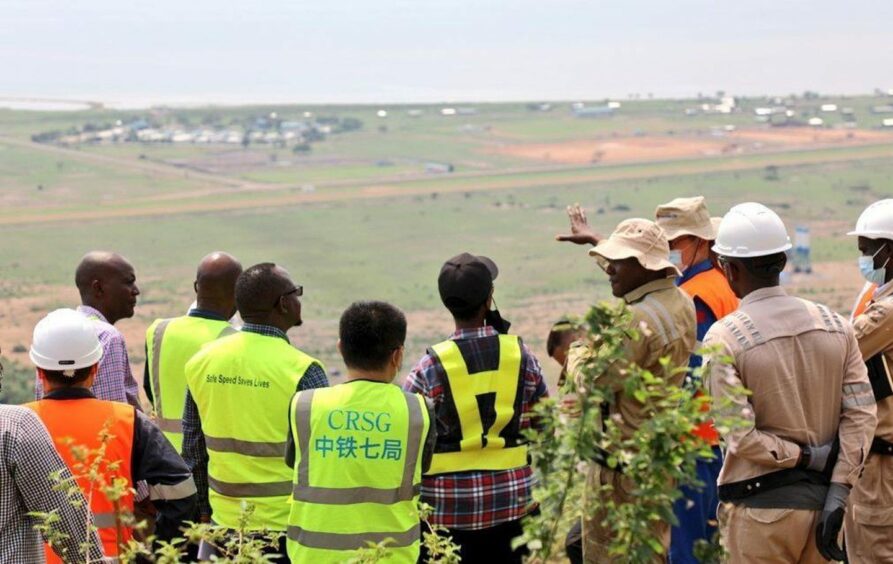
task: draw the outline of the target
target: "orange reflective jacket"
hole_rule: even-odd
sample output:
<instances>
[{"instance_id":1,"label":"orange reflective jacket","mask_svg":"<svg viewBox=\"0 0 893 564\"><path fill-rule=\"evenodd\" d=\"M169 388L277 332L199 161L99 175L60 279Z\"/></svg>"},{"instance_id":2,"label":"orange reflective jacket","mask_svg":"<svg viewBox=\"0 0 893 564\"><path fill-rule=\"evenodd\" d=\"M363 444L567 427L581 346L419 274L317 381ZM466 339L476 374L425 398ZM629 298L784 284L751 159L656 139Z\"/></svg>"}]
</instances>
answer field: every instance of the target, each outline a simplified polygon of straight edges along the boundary
<instances>
[{"instance_id":1,"label":"orange reflective jacket","mask_svg":"<svg viewBox=\"0 0 893 564\"><path fill-rule=\"evenodd\" d=\"M734 294L722 272L715 267L694 276L679 287L693 298L697 297L712 311L714 318L718 320L738 309L738 299ZM710 421L696 427L693 434L707 441L710 445L715 446L719 444L719 435ZM704 410L710 409L705 403Z\"/></svg>"},{"instance_id":2,"label":"orange reflective jacket","mask_svg":"<svg viewBox=\"0 0 893 564\"><path fill-rule=\"evenodd\" d=\"M37 413L53 438L58 452L72 472L76 461L72 453L72 446L81 446L92 451L101 447L100 433L105 425L110 435L99 469L108 485L117 477L127 480L127 493L115 503L109 500L98 485L91 487L88 476L77 477L77 483L90 505L105 555L115 557L119 554L119 543L124 544L132 538L132 529L119 523L121 511L133 513L132 480L132 456L134 433L135 409L127 404L100 400L92 398L60 400L46 399L24 405ZM48 545L45 551L48 563L62 563ZM116 463L117 467L110 470L109 465Z\"/></svg>"}]
</instances>

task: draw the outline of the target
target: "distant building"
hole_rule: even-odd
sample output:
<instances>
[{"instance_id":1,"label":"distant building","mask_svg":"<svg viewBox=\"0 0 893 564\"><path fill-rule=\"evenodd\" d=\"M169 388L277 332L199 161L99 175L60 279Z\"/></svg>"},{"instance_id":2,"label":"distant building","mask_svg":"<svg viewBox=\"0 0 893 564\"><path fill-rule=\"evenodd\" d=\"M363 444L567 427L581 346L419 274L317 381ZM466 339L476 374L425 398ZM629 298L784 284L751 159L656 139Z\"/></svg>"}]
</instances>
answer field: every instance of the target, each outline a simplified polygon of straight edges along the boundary
<instances>
[{"instance_id":1,"label":"distant building","mask_svg":"<svg viewBox=\"0 0 893 564\"><path fill-rule=\"evenodd\" d=\"M588 106L574 107L573 112L576 117L585 118L589 118L604 117L614 115L615 109L606 105L604 106Z\"/></svg>"},{"instance_id":2,"label":"distant building","mask_svg":"<svg viewBox=\"0 0 893 564\"><path fill-rule=\"evenodd\" d=\"M427 173L438 174L450 173L454 172L454 167L451 163L429 162L425 164L425 170Z\"/></svg>"}]
</instances>

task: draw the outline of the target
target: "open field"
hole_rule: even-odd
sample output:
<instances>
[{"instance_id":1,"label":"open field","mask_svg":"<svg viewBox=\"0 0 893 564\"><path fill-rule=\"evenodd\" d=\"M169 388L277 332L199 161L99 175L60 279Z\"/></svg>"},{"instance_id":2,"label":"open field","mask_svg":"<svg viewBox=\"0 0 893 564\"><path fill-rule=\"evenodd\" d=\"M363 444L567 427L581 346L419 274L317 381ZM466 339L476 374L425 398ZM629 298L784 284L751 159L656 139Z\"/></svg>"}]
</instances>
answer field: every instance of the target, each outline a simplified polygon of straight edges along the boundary
<instances>
[{"instance_id":1,"label":"open field","mask_svg":"<svg viewBox=\"0 0 893 564\"><path fill-rule=\"evenodd\" d=\"M209 112L229 122L271 112L353 116L363 121L363 128L313 143L311 153L299 155L281 147L127 143L65 147L31 142L30 135L84 123L131 119L147 112L44 112L0 111L0 346L6 359L24 365L32 326L49 308L74 304L73 269L81 255L94 247L118 250L134 262L143 294L134 319L122 322L135 366L142 370L144 330L154 317L177 315L190 303L194 265L201 256L215 248L230 251L247 264L268 260L283 264L305 288L305 325L293 331L293 340L337 371L341 367L334 348L339 312L352 300L378 298L394 302L406 311L410 322L407 363L450 332L450 322L437 297L436 278L441 261L463 250L490 255L501 266L496 302L554 376L543 346L548 325L561 314L582 312L588 302L608 296L606 281L582 248L554 242L554 235L566 229L565 204L581 202L597 228L606 233L627 216L651 217L656 205L677 196L704 194L717 216L739 201L758 200L776 208L792 228L800 224L811 226L816 274L793 277L791 287L846 311L859 284L854 243L844 235L867 202L893 195L893 134L876 128L879 119L867 109L888 99L865 97L834 102L852 107L859 120L856 129L776 127L753 123L752 108L767 101L744 100L745 110L727 115L682 115L695 101L626 101L615 116L582 120L557 106L550 112L532 112L522 104L478 105L473 115L439 116L435 107L425 107L422 117L409 117L405 108L388 108L388 119L375 118L376 107L226 108L172 110L198 123ZM426 174L426 162L453 163L453 173ZM824 100L797 100L797 115L815 111ZM597 165L591 162L596 151L603 151ZM828 124L840 123L839 116L828 116Z\"/></svg>"}]
</instances>

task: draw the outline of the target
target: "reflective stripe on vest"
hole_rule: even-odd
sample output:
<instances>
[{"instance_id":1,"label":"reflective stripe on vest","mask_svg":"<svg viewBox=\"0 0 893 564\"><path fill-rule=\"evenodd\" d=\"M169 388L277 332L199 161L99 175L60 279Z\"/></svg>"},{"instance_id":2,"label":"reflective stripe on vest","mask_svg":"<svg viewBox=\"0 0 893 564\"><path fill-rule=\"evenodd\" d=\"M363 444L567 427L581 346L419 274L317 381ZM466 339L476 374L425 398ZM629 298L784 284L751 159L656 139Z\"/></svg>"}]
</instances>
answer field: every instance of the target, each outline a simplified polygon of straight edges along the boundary
<instances>
[{"instance_id":1,"label":"reflective stripe on vest","mask_svg":"<svg viewBox=\"0 0 893 564\"><path fill-rule=\"evenodd\" d=\"M318 361L296 349L282 339L249 332L238 332L207 343L186 365L185 376L188 387L198 409L208 453L209 500L215 521L224 527L235 528L239 526L243 500L249 500L256 508L248 524L249 529L267 528L284 532L288 523L289 499L292 489L292 469L287 466L284 459L290 401L307 369Z\"/></svg>"},{"instance_id":2,"label":"reflective stripe on vest","mask_svg":"<svg viewBox=\"0 0 893 564\"><path fill-rule=\"evenodd\" d=\"M411 395L406 395L409 417L409 431L401 484L398 488L377 488L364 486L349 488L336 488L314 487L309 484L309 456L302 454L310 452L310 420L312 400L315 390L309 390L300 394L297 400L295 412L295 428L298 438L298 447L302 455L298 464L296 482L293 489L293 500L315 503L341 505L365 502L388 504L411 500L420 493L420 484L414 483L414 473L421 444L421 433L424 426L424 418L417 398Z\"/></svg>"},{"instance_id":3,"label":"reflective stripe on vest","mask_svg":"<svg viewBox=\"0 0 893 564\"><path fill-rule=\"evenodd\" d=\"M206 343L236 331L225 321L189 316L157 320L147 331L147 348L150 383L152 389L156 423L178 451L182 451L182 417L186 386L184 374L184 368L189 359Z\"/></svg>"},{"instance_id":4,"label":"reflective stripe on vest","mask_svg":"<svg viewBox=\"0 0 893 564\"><path fill-rule=\"evenodd\" d=\"M301 545L311 548L344 551L353 551L359 548L357 540L358 535L354 533L347 534L331 533L305 530L297 526L289 525L287 531L287 538ZM390 548L398 548L411 546L420 541L420 523L415 523L409 530L397 533L389 532L362 532L363 542L379 543L389 539L393 541L386 544Z\"/></svg>"},{"instance_id":5,"label":"reflective stripe on vest","mask_svg":"<svg viewBox=\"0 0 893 564\"><path fill-rule=\"evenodd\" d=\"M461 439L457 448L452 445L446 447L456 449L444 452L440 439L434 454L429 474L475 470L504 470L525 466L527 462L527 447L520 435L520 413L516 413L516 403L523 391L523 379L521 375L521 346L517 336L499 335L499 366L494 370L478 372L471 375L457 343L451 339L432 347L446 374L453 404L461 425ZM492 412L486 415L493 422L484 430L484 416L481 412L482 398L492 397ZM500 435L512 422L517 428L508 430L516 444L507 446L506 437Z\"/></svg>"},{"instance_id":6,"label":"reflective stripe on vest","mask_svg":"<svg viewBox=\"0 0 893 564\"><path fill-rule=\"evenodd\" d=\"M80 475L76 480L81 490L88 499L104 552L108 556L118 556L118 534L120 526L120 540L126 544L132 537L132 528L116 520L116 510L125 513L133 513L132 480L132 459L135 413L134 408L127 404L100 400L93 398L63 400L46 399L24 405L39 416L53 438L58 453L72 472ZM91 462L102 445L101 433L111 437L106 440L104 454L99 465L100 481L93 484L85 473L76 469L79 465ZM102 492L101 482L108 484L119 477L126 481L127 490L123 497L113 503ZM74 445L86 448L90 453L85 461L78 461L71 450ZM48 562L62 562L52 552L48 551ZM110 464L117 464L115 468L109 469Z\"/></svg>"},{"instance_id":7,"label":"reflective stripe on vest","mask_svg":"<svg viewBox=\"0 0 893 564\"><path fill-rule=\"evenodd\" d=\"M420 530L417 504L421 479L422 450L431 424L423 397L405 392L396 386L379 382L353 381L330 388L303 391L296 395L291 404L292 432L295 448L294 484L287 531L288 554L292 562L339 563L349 559L354 550L390 539L387 562L415 563L419 555Z\"/></svg>"}]
</instances>

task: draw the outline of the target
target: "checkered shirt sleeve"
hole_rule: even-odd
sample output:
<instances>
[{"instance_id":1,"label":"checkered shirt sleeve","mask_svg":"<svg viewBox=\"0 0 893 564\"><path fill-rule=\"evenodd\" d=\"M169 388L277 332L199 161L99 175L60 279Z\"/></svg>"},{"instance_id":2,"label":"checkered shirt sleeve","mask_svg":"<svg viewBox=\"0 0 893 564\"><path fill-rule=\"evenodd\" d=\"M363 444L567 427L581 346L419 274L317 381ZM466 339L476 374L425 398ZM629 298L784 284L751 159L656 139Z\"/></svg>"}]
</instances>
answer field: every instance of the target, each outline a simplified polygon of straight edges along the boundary
<instances>
[{"instance_id":1,"label":"checkered shirt sleeve","mask_svg":"<svg viewBox=\"0 0 893 564\"><path fill-rule=\"evenodd\" d=\"M81 544L89 542L91 560L98 561L103 558L100 541L95 532L88 532L86 523L93 520L85 501L77 487L70 497L65 492L53 490L49 475L60 472L63 479L71 479L71 474L58 454L48 432L36 414L24 407L0 405L0 562L43 562L43 549L39 534L32 528L39 522L27 513L56 511L61 519L55 526L65 536L57 550L73 560L80 560L73 555L82 554Z\"/></svg>"}]
</instances>

